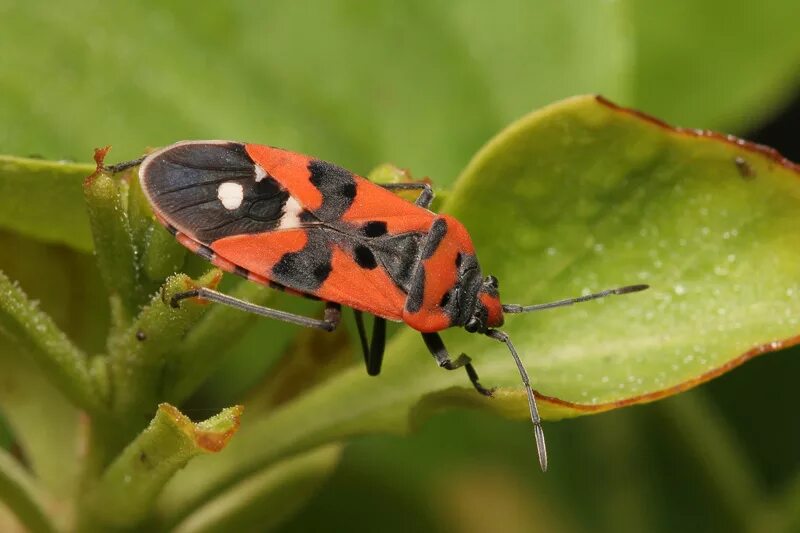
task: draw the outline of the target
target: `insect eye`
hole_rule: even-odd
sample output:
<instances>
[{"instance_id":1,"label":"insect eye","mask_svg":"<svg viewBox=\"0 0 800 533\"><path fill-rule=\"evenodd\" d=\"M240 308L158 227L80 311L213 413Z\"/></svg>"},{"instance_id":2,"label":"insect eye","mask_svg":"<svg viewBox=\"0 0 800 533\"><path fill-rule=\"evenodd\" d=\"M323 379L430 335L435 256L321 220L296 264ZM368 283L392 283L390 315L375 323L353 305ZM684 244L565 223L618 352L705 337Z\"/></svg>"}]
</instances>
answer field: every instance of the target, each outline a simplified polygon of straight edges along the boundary
<instances>
[{"instance_id":1,"label":"insect eye","mask_svg":"<svg viewBox=\"0 0 800 533\"><path fill-rule=\"evenodd\" d=\"M480 321L477 317L473 316L467 322L464 327L467 332L473 333L477 331L480 327Z\"/></svg>"},{"instance_id":2,"label":"insect eye","mask_svg":"<svg viewBox=\"0 0 800 533\"><path fill-rule=\"evenodd\" d=\"M491 286L496 289L499 287L499 283L498 279L494 276L490 275L486 278L486 282Z\"/></svg>"}]
</instances>

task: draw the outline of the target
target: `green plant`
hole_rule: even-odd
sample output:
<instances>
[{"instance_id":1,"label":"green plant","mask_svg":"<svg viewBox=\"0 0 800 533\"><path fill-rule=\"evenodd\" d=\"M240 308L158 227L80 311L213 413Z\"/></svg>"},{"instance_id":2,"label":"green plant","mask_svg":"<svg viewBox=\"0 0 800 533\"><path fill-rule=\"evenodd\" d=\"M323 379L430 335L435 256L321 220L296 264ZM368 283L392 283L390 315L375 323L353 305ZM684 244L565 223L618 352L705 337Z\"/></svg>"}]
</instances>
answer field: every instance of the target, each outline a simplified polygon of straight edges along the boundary
<instances>
[{"instance_id":1,"label":"green plant","mask_svg":"<svg viewBox=\"0 0 800 533\"><path fill-rule=\"evenodd\" d=\"M798 169L773 152L715 135L671 128L594 97L581 97L548 107L510 126L477 154L441 207L467 223L487 270L500 278L504 295L523 302L554 298L627 281L651 283L651 292L529 318L510 316L507 326L532 373L545 420L569 417L660 398L714 377L752 357L796 342L799 250L787 238L800 223ZM221 274L214 268L194 280L181 273L184 253L150 215L133 172L122 180L86 166L4 158L1 176L8 182L34 179L57 190L82 182L99 272L108 292L109 330L103 355L86 356L9 278L2 277L2 325L16 352L34 360L52 388L36 402L69 400L84 429L64 427L73 435L57 450L62 464L79 462L69 477L59 476L63 494L43 496L44 484L24 473L11 457L4 459L7 494L28 526L49 529L46 509L59 500L80 527L137 527L145 523L193 530L240 523L263 510L263 500L282 499L295 506L336 462L339 442L359 434L404 431L446 406L473 405L524 418L526 405L515 369L501 347L462 332L448 332L447 339L466 353L479 354L482 379L500 387L491 401L473 393L461 373L433 372L412 331L397 332L389 345L384 376L370 379L352 359L349 343L321 348L343 361L332 370L278 366L269 380L271 390L257 390L246 403L251 404L242 429L227 443L239 425L240 407L232 408L195 425L168 403L183 403L216 368L229 340L255 321L234 310L193 301L177 310L167 305L170 295L196 285L217 286ZM276 298L270 291L242 281L229 289L235 294L262 303ZM32 233L53 231L54 227L21 217L10 222ZM218 452L228 443L227 452L205 459L188 461L205 451ZM757 278L767 255L772 276ZM25 449L35 474L41 459ZM545 228L558 228L556 246ZM62 238L79 238L78 231L65 231ZM189 260L188 271L204 267ZM47 208L58 217L58 202Z\"/></svg>"},{"instance_id":2,"label":"green plant","mask_svg":"<svg viewBox=\"0 0 800 533\"><path fill-rule=\"evenodd\" d=\"M356 360L348 324L333 336L315 334L211 306L194 305L174 314L156 297L191 282L214 283L218 274L176 245L150 218L132 174L83 182L95 166L56 161L88 159L90 147L114 144L110 160L120 161L183 138L230 138L273 144L320 156L364 174L379 161L392 161L433 180L441 208L463 219L476 240L483 267L500 278L505 301L535 302L619 283L648 281L653 291L507 321L540 393L557 398L541 404L548 419L608 409L692 385L763 351L789 346L797 333L796 168L754 148L662 128L588 97L546 108L509 128L476 155L479 147L517 117L571 94L599 93L677 124L743 134L782 108L797 86L797 1L737 2L714 0L566 2L548 0L359 2L348 0L195 3L189 1L120 3L70 1L0 3L0 153L34 156L0 158L0 502L0 530L12 527L15 512L30 529L156 529L178 524L181 531L282 528L285 532L326 529L444 530L672 531L695 530L795 531L800 523L797 458L800 427L792 421L798 347L761 359L695 390L646 406L546 424L553 468L540 476L513 364L500 347L455 330L446 337L450 347L470 352L485 383L502 386L498 399L486 402L467 389L463 375L438 370L412 332L395 327L383 375L369 380ZM313 315L319 306L223 278L222 289L261 303ZM162 402L169 402L202 423L191 424ZM396 171L384 169L375 179L391 179ZM166 480L186 460L189 466Z\"/></svg>"}]
</instances>

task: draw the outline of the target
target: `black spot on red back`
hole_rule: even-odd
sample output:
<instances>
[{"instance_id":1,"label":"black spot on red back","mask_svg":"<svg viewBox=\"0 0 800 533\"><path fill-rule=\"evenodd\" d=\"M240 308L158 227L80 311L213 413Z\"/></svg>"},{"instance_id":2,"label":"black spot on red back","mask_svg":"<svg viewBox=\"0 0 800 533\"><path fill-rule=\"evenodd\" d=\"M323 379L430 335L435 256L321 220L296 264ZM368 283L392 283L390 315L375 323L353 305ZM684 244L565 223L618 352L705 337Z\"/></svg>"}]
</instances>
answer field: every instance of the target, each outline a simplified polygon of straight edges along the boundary
<instances>
[{"instance_id":1,"label":"black spot on red back","mask_svg":"<svg viewBox=\"0 0 800 533\"><path fill-rule=\"evenodd\" d=\"M357 264L362 268L369 269L373 269L377 267L377 262L374 254L368 247L362 244L358 244L354 249L354 258Z\"/></svg>"},{"instance_id":2,"label":"black spot on red back","mask_svg":"<svg viewBox=\"0 0 800 533\"><path fill-rule=\"evenodd\" d=\"M387 233L387 223L383 221L371 221L363 224L362 230L365 236L372 238L381 236Z\"/></svg>"}]
</instances>

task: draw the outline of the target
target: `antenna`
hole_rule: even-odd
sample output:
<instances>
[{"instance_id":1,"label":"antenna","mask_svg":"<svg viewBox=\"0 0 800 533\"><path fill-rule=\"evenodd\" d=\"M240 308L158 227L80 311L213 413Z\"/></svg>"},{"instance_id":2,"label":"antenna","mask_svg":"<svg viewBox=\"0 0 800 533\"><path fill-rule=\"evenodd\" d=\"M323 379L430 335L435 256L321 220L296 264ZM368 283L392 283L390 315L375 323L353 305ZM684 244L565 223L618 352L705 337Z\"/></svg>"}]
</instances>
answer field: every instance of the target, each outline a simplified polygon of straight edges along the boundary
<instances>
[{"instance_id":1,"label":"antenna","mask_svg":"<svg viewBox=\"0 0 800 533\"><path fill-rule=\"evenodd\" d=\"M501 306L504 313L524 313L566 306L593 300L613 295L619 295L642 291L648 289L650 285L642 284L632 285L611 289L604 290L599 292L578 297L571 298L540 304L524 306L516 304L505 304Z\"/></svg>"},{"instance_id":2,"label":"antenna","mask_svg":"<svg viewBox=\"0 0 800 533\"><path fill-rule=\"evenodd\" d=\"M548 465L546 445L541 421L533 392L530 385L530 381L526 370L522 363L516 350L507 334L498 330L488 329L486 335L506 344L515 362L517 367L527 394L531 419L533 424L539 462L542 471L546 472Z\"/></svg>"},{"instance_id":3,"label":"antenna","mask_svg":"<svg viewBox=\"0 0 800 533\"><path fill-rule=\"evenodd\" d=\"M486 330L486 335L506 344L515 362L527 394L531 420L533 425L540 467L544 473L547 469L548 463L546 445L540 417L528 375L517 352L508 335L501 331L493 329ZM650 285L638 284L609 289L587 295L540 304L525 306L514 304L502 305L502 310L506 313L524 313L565 306L597 299L613 295L619 295L642 291L648 289Z\"/></svg>"}]
</instances>

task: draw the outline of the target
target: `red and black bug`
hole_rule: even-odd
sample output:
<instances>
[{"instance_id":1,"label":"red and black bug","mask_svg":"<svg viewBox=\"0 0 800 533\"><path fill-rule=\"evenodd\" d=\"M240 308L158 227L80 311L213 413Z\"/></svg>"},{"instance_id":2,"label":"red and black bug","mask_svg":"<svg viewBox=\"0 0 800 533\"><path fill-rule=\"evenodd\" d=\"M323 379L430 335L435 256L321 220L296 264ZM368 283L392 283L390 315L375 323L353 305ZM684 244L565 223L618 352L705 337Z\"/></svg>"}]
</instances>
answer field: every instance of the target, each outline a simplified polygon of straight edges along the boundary
<instances>
[{"instance_id":1,"label":"red and black bug","mask_svg":"<svg viewBox=\"0 0 800 533\"><path fill-rule=\"evenodd\" d=\"M506 345L515 361L527 392L541 467L546 470L547 458L541 423L526 371L509 337L497 328L503 324L503 313L522 313L642 290L644 285L629 286L556 302L532 306L504 305L500 303L497 278L482 274L470 236L463 225L451 216L435 214L427 209L434 195L426 183L375 184L338 166L308 156L267 146L227 141L183 141L152 153L142 159L109 167L112 172L139 165L140 182L158 220L185 246L221 269L274 288L327 302L323 319L315 319L255 305L203 287L175 295L170 303L177 307L183 298L202 298L294 324L331 331L338 327L341 305L353 307L368 374L379 374L384 353L386 320L401 321L421 332L426 346L441 367L449 370L464 367L476 391L491 397L492 391L483 387L467 355L452 359L437 332L455 326L488 336ZM415 203L407 202L391 191L414 188L421 191ZM362 312L375 315L371 340L367 339Z\"/></svg>"}]
</instances>

